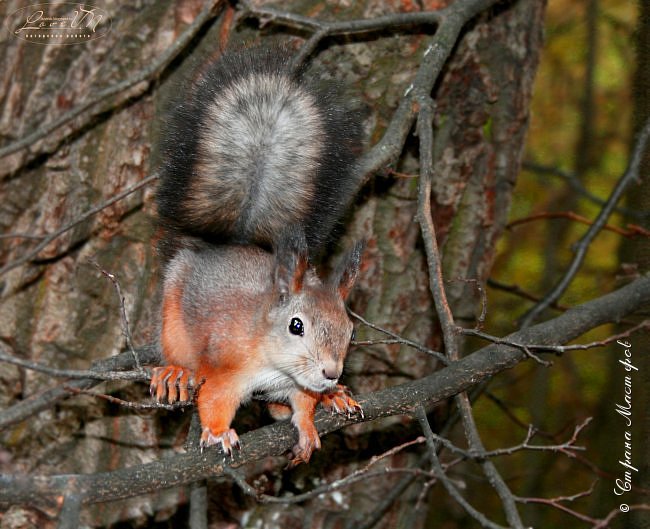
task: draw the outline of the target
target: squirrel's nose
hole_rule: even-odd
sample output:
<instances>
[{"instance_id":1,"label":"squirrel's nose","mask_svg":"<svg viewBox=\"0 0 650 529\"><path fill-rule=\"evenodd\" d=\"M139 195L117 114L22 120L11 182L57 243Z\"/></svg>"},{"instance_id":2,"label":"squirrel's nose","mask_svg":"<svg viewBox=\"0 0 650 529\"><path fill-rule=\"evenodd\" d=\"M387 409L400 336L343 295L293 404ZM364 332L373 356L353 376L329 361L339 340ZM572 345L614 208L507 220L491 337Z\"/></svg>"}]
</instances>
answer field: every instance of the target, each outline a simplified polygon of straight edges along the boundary
<instances>
[{"instance_id":1,"label":"squirrel's nose","mask_svg":"<svg viewBox=\"0 0 650 529\"><path fill-rule=\"evenodd\" d=\"M336 380L340 377L340 373L336 365L327 365L323 368L322 373L325 378L329 380Z\"/></svg>"}]
</instances>

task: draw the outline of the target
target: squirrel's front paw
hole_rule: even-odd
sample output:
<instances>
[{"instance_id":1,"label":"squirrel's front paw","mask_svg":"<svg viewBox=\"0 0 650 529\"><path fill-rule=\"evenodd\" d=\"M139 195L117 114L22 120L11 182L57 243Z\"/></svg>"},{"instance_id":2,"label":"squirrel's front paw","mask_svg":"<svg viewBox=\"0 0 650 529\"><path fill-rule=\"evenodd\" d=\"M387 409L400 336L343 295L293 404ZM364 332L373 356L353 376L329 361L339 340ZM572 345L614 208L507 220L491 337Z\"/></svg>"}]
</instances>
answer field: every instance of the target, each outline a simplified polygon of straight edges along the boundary
<instances>
[{"instance_id":1,"label":"squirrel's front paw","mask_svg":"<svg viewBox=\"0 0 650 529\"><path fill-rule=\"evenodd\" d=\"M209 427L204 428L201 437L200 444L201 452L205 448L214 445L219 445L224 453L232 456L233 447L239 449L241 445L237 434L233 428L217 433L213 433Z\"/></svg>"},{"instance_id":2,"label":"squirrel's front paw","mask_svg":"<svg viewBox=\"0 0 650 529\"><path fill-rule=\"evenodd\" d=\"M153 368L150 386L150 394L159 402L166 400L170 404L177 401L186 402L190 400L188 390L194 386L194 378L191 371L178 366L162 366Z\"/></svg>"},{"instance_id":3,"label":"squirrel's front paw","mask_svg":"<svg viewBox=\"0 0 650 529\"><path fill-rule=\"evenodd\" d=\"M358 414L363 418L364 414L360 404L352 398L350 391L346 386L338 384L336 388L333 392L322 394L321 399L323 407L333 413L343 414L349 417Z\"/></svg>"}]
</instances>

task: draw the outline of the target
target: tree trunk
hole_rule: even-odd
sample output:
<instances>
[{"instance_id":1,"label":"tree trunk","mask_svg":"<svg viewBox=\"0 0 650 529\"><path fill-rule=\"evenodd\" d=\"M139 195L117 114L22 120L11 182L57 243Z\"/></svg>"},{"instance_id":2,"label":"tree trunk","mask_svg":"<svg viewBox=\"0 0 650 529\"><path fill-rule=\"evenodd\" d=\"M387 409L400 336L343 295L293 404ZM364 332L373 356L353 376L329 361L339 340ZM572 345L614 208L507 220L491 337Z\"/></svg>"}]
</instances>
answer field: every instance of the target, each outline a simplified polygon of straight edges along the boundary
<instances>
[{"instance_id":1,"label":"tree trunk","mask_svg":"<svg viewBox=\"0 0 650 529\"><path fill-rule=\"evenodd\" d=\"M468 23L431 95L435 101L433 210L450 304L458 323L472 326L481 310L481 296L494 259L496 242L503 231L523 149L532 85L542 44L543 0L518 0L497 4ZM153 251L152 184L105 209L54 240L26 263L7 271L1 279L0 334L16 356L54 366L85 368L94 360L115 354L125 347L123 320L115 287L89 260L117 277L125 297L125 313L137 344L153 341L157 317L157 261ZM143 180L156 164L155 148L162 109L196 65L217 54L222 44L234 47L263 36L248 22L234 26L233 8L227 6L215 21L207 23L180 57L162 72L106 100L92 119L84 114L3 160L0 193L0 227L9 237L0 241L2 262L9 265L39 243L29 237L51 233L89 209ZM8 37L0 54L3 95L0 112L0 131L6 144L24 136L157 60L174 42L204 6L189 1L122 4L108 12L113 26L106 36L84 44L43 46ZM361 280L351 300L352 309L378 325L436 350L442 346L432 302L419 225L413 221L417 211L418 141L410 136L398 162L374 175L361 194L349 224L349 238L366 237L369 241ZM2 440L16 468L89 473L159 458L183 445L188 420L165 412L135 416L99 399L76 397L2 432ZM438 500L428 509L421 483L414 487L411 476L391 474L366 480L321 500L290 507L255 503L228 482L208 484L211 527L224 527L233 522L270 527L371 527L425 527L441 516L464 518L453 506L443 511ZM342 80L365 103L368 149L383 135L394 111L414 77L435 31L431 26L417 26L406 31L350 42L333 38L316 58L314 67ZM355 426L323 438L323 448L308 465L283 473L278 460L246 466L243 475L270 493L299 492L320 480L331 481L366 465L368 458L419 435L418 423L407 417L393 417ZM402 345L375 345L351 350L346 382L357 392L366 393L428 374L438 367L436 359ZM86 523L104 526L122 519L145 524L153 512L158 520L171 515L190 494L189 488L119 502L119 508L94 507L83 511ZM416 8L408 2L358 2L335 9L332 3L290 2L281 9L325 19L370 18ZM49 376L0 363L1 401L4 407L53 385ZM144 399L146 386L125 382L101 390L132 400ZM389 465L417 466L423 456L402 452L390 458ZM444 430L448 417L439 409L434 418L434 428ZM244 413L242 420L252 430L261 420ZM377 336L361 326L358 340ZM21 5L4 3L5 17ZM427 10L443 7L443 2L424 2Z\"/></svg>"}]
</instances>

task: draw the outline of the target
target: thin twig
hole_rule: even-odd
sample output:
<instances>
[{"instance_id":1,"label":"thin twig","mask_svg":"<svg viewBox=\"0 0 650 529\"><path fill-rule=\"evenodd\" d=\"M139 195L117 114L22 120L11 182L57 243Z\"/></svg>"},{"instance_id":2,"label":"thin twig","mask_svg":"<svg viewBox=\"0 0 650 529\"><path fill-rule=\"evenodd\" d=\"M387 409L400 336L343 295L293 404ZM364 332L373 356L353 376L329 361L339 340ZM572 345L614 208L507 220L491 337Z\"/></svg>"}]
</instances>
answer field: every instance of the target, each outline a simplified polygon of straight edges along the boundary
<instances>
[{"instance_id":1,"label":"thin twig","mask_svg":"<svg viewBox=\"0 0 650 529\"><path fill-rule=\"evenodd\" d=\"M348 313L363 324L368 327L390 336L397 343L408 346L435 357L446 365L450 363L449 359L439 352L428 348L423 345L403 337L389 330L370 322L355 312L348 308ZM363 341L358 344L362 345Z\"/></svg>"},{"instance_id":2,"label":"thin twig","mask_svg":"<svg viewBox=\"0 0 650 529\"><path fill-rule=\"evenodd\" d=\"M125 408L144 411L151 410L163 409L171 411L175 411L181 409L185 409L194 406L193 401L180 401L170 404L160 402L144 403L128 401L103 393L73 387L64 385L63 388L70 393L77 395L85 395L101 399Z\"/></svg>"},{"instance_id":3,"label":"thin twig","mask_svg":"<svg viewBox=\"0 0 650 529\"><path fill-rule=\"evenodd\" d=\"M457 330L451 311L446 299L435 229L432 219L431 208L431 188L433 176L433 137L432 126L434 110L434 104L429 95L422 95L418 101L420 106L418 115L417 128L420 145L420 175L418 189L418 221L420 225L428 264L430 290L433 298L440 325L442 330L446 356L453 361L458 359Z\"/></svg>"},{"instance_id":4,"label":"thin twig","mask_svg":"<svg viewBox=\"0 0 650 529\"><path fill-rule=\"evenodd\" d=\"M468 336L475 336L489 341L496 344L506 345L518 348L524 352L527 356L545 367L550 367L553 363L542 359L531 351L537 348L546 351L550 349L548 347L543 345L539 346L524 344L513 342L506 339L502 339L474 329L463 329L460 330L461 334Z\"/></svg>"},{"instance_id":5,"label":"thin twig","mask_svg":"<svg viewBox=\"0 0 650 529\"><path fill-rule=\"evenodd\" d=\"M473 336L484 339L493 343L518 348L534 359L547 367L551 365L532 353L532 351L547 352L551 352L560 355L568 351L585 350L603 347L614 342L630 336L637 331L650 328L650 320L643 320L642 322L625 331L598 341L595 341L584 344L561 345L541 344L525 344L519 343L503 338L496 337L486 333L472 329L462 329L461 334L469 336Z\"/></svg>"},{"instance_id":6,"label":"thin twig","mask_svg":"<svg viewBox=\"0 0 650 529\"><path fill-rule=\"evenodd\" d=\"M420 105L417 124L417 129L420 145L420 176L418 198L418 218L421 228L429 270L430 288L443 334L446 354L452 361L459 361L457 335L459 328L455 325L453 315L447 301L442 278L442 270L435 229L432 219L430 205L431 182L433 174L433 161L432 157L433 145L433 107L428 94L421 94L418 99ZM489 482L497 493L501 501L509 524L515 529L524 528L512 493L490 460L482 460L480 465ZM466 392L461 392L454 397L461 416L466 436L471 450L478 453L485 451L481 438L472 413L471 403ZM437 454L431 455L437 459Z\"/></svg>"},{"instance_id":7,"label":"thin twig","mask_svg":"<svg viewBox=\"0 0 650 529\"><path fill-rule=\"evenodd\" d=\"M6 344L0 342L0 361L15 365L30 370L43 373L53 377L72 379L89 379L102 381L117 380L125 380L138 381L149 380L151 376L141 369L137 371L107 371L103 372L91 370L83 370L61 369L54 368L35 362L25 360L8 353Z\"/></svg>"},{"instance_id":8,"label":"thin twig","mask_svg":"<svg viewBox=\"0 0 650 529\"><path fill-rule=\"evenodd\" d=\"M559 219L557 218L567 219L591 226L594 222L579 214L569 211L564 211L560 212L542 212L512 221L506 227L506 229L511 229L517 226L530 222L542 219ZM639 236L647 238L650 237L650 231L646 230L639 226L627 224L627 229L623 229L615 226L605 225L601 228L605 231L610 231L627 238Z\"/></svg>"},{"instance_id":9,"label":"thin twig","mask_svg":"<svg viewBox=\"0 0 650 529\"><path fill-rule=\"evenodd\" d=\"M518 502L525 504L535 503L548 505L560 510L582 521L594 524L598 524L598 520L580 513L563 505L562 502L571 502L584 497L591 495L595 487L596 482L593 482L590 489L575 494L570 496L563 496L555 498L545 499L547 498L521 497L516 498Z\"/></svg>"},{"instance_id":10,"label":"thin twig","mask_svg":"<svg viewBox=\"0 0 650 529\"><path fill-rule=\"evenodd\" d=\"M130 350L134 357L135 365L137 370L141 372L142 368L138 356L133 345L129 322L126 310L126 305L125 298L122 292L120 284L115 275L102 268L97 262L92 259L88 259L88 262L92 265L103 275L111 281L116 291L118 297L119 303L122 333L125 338L127 347Z\"/></svg>"},{"instance_id":11,"label":"thin twig","mask_svg":"<svg viewBox=\"0 0 650 529\"><path fill-rule=\"evenodd\" d=\"M483 457L496 457L505 455L509 455L522 450L560 452L572 458L576 455L572 452L586 450L585 447L575 445L577 439L584 428L591 422L592 418L589 417L575 427L572 435L569 440L563 443L554 445L539 445L529 444L536 431L531 425L523 442L518 445L512 447L492 450L484 452Z\"/></svg>"},{"instance_id":12,"label":"thin twig","mask_svg":"<svg viewBox=\"0 0 650 529\"><path fill-rule=\"evenodd\" d=\"M451 497L459 503L463 509L483 527L494 529L506 529L486 518L485 515L476 509L465 499L445 473L438 457L436 445L431 428L428 421L424 407L421 405L416 408L416 416L425 435L432 465L433 473L437 479L445 488Z\"/></svg>"},{"instance_id":13,"label":"thin twig","mask_svg":"<svg viewBox=\"0 0 650 529\"><path fill-rule=\"evenodd\" d=\"M582 264L592 241L604 226L626 188L634 180L638 179L641 162L650 133L650 119L649 117L637 138L629 165L617 183L604 206L590 227L574 248L574 258L561 279L548 295L525 314L521 320L521 327L525 328L535 321L548 306L557 301L570 285Z\"/></svg>"},{"instance_id":14,"label":"thin twig","mask_svg":"<svg viewBox=\"0 0 650 529\"><path fill-rule=\"evenodd\" d=\"M545 445L541 445L531 444L530 442L536 431L533 426L529 426L526 437L520 444L506 448L478 452L473 450L468 451L457 446L444 437L432 432L431 436L437 443L443 446L453 453L460 455L464 459L475 461L480 461L485 459L503 456L526 450L535 451L543 451L560 452L572 458L574 457L573 451L584 451L585 447L576 446L577 437L584 428L592 421L590 417L576 427L572 435L569 440L561 444Z\"/></svg>"},{"instance_id":15,"label":"thin twig","mask_svg":"<svg viewBox=\"0 0 650 529\"><path fill-rule=\"evenodd\" d=\"M316 498L322 494L330 493L345 486L348 486L370 476L382 476L389 472L402 473L402 472L413 473L419 473L421 469L415 469L387 468L373 474L369 474L369 470L377 463L385 459L390 457L403 450L417 444L421 444L425 442L425 438L421 436L413 440L392 448L385 452L376 456L373 456L365 466L342 478L316 488L308 492L294 496L276 497L260 494L252 487L237 473L230 469L226 471L235 481L246 494L255 496L260 502L267 503L278 503L287 504L300 503L310 499Z\"/></svg>"},{"instance_id":16,"label":"thin twig","mask_svg":"<svg viewBox=\"0 0 650 529\"><path fill-rule=\"evenodd\" d=\"M45 236L38 245L20 257L4 265L0 270L0 276L17 267L21 266L37 256L41 251L53 241L79 224L115 203L157 179L159 174L153 173L141 181L133 185L109 199L91 208L70 222L49 235Z\"/></svg>"},{"instance_id":17,"label":"thin twig","mask_svg":"<svg viewBox=\"0 0 650 529\"><path fill-rule=\"evenodd\" d=\"M641 510L646 511L650 511L650 504L634 504L628 506L628 511L624 512L619 508L613 509L606 517L601 520L595 521L598 522L594 524L592 529L606 529L610 527L610 524L613 519L621 514L626 515L631 511L637 511Z\"/></svg>"},{"instance_id":18,"label":"thin twig","mask_svg":"<svg viewBox=\"0 0 650 529\"><path fill-rule=\"evenodd\" d=\"M24 148L29 148L62 126L71 121L88 110L96 107L80 122L68 134L80 129L96 116L106 111L106 106L97 106L101 103L115 95L125 92L140 83L147 82L137 89L137 96L146 93L150 83L161 75L167 67L187 46L194 38L204 24L216 16L218 4L222 3L221 0L209 1L196 18L162 55L134 75L112 86L97 92L84 103L59 117L50 123L42 125L35 131L19 140L0 148L0 159ZM127 98L133 98L136 94L128 93ZM119 104L113 101L112 106Z\"/></svg>"},{"instance_id":19,"label":"thin twig","mask_svg":"<svg viewBox=\"0 0 650 529\"><path fill-rule=\"evenodd\" d=\"M583 350L594 348L603 347L609 344L630 336L640 330L650 328L650 320L645 320L637 325L621 333L609 337L605 339L584 344L576 344L564 346L556 346L551 349L559 353L563 353L568 351Z\"/></svg>"},{"instance_id":20,"label":"thin twig","mask_svg":"<svg viewBox=\"0 0 650 529\"><path fill-rule=\"evenodd\" d=\"M133 367L133 357L130 350L111 357L99 360L93 363L92 368L88 371L53 370L46 373L55 376L61 376L72 380L66 383L67 386L83 389L89 389L105 379L110 380L126 380L140 379L141 373L130 371ZM69 397L70 393L61 386L57 386L31 395L0 411L0 431L24 420L43 410L50 408L56 403ZM144 364L155 364L161 360L157 347L153 346L145 346L138 349L138 355ZM24 362L18 358L23 367L52 370L51 368ZM13 361L16 358L11 356L9 360Z\"/></svg>"},{"instance_id":21,"label":"thin twig","mask_svg":"<svg viewBox=\"0 0 650 529\"><path fill-rule=\"evenodd\" d=\"M488 286L502 291L510 293L530 301L539 302L541 298L533 295L531 293L527 292L518 285L508 285L490 277L487 282ZM565 311L569 309L569 306L560 304L555 302L548 307L561 311Z\"/></svg>"},{"instance_id":22,"label":"thin twig","mask_svg":"<svg viewBox=\"0 0 650 529\"><path fill-rule=\"evenodd\" d=\"M590 192L583 184L579 176L574 173L552 166L540 164L532 161L524 161L521 167L525 170L543 175L549 175L556 176L565 180L574 191L588 199L590 201L600 206L604 206L606 201ZM620 214L642 221L650 217L650 211L638 211L623 207L617 207L613 210Z\"/></svg>"}]
</instances>

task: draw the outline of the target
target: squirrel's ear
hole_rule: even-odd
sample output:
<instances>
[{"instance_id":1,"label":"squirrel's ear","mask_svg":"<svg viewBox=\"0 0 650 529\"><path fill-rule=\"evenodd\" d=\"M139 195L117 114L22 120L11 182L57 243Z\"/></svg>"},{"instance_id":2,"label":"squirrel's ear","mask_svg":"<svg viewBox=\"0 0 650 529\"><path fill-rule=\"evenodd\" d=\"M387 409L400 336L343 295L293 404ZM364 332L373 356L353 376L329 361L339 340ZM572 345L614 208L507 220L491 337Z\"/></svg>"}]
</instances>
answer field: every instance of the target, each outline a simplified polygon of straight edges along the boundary
<instances>
[{"instance_id":1,"label":"squirrel's ear","mask_svg":"<svg viewBox=\"0 0 650 529\"><path fill-rule=\"evenodd\" d=\"M330 283L337 289L340 296L343 300L346 300L352 289L357 278L360 269L361 259L365 245L365 241L358 241L347 253L341 261L333 275L331 276Z\"/></svg>"},{"instance_id":2,"label":"squirrel's ear","mask_svg":"<svg viewBox=\"0 0 650 529\"><path fill-rule=\"evenodd\" d=\"M304 277L309 265L307 244L305 236L302 230L297 229L295 230L287 231L280 239L275 248L275 254L276 258L274 282L282 300L292 294L297 294L302 290Z\"/></svg>"}]
</instances>

